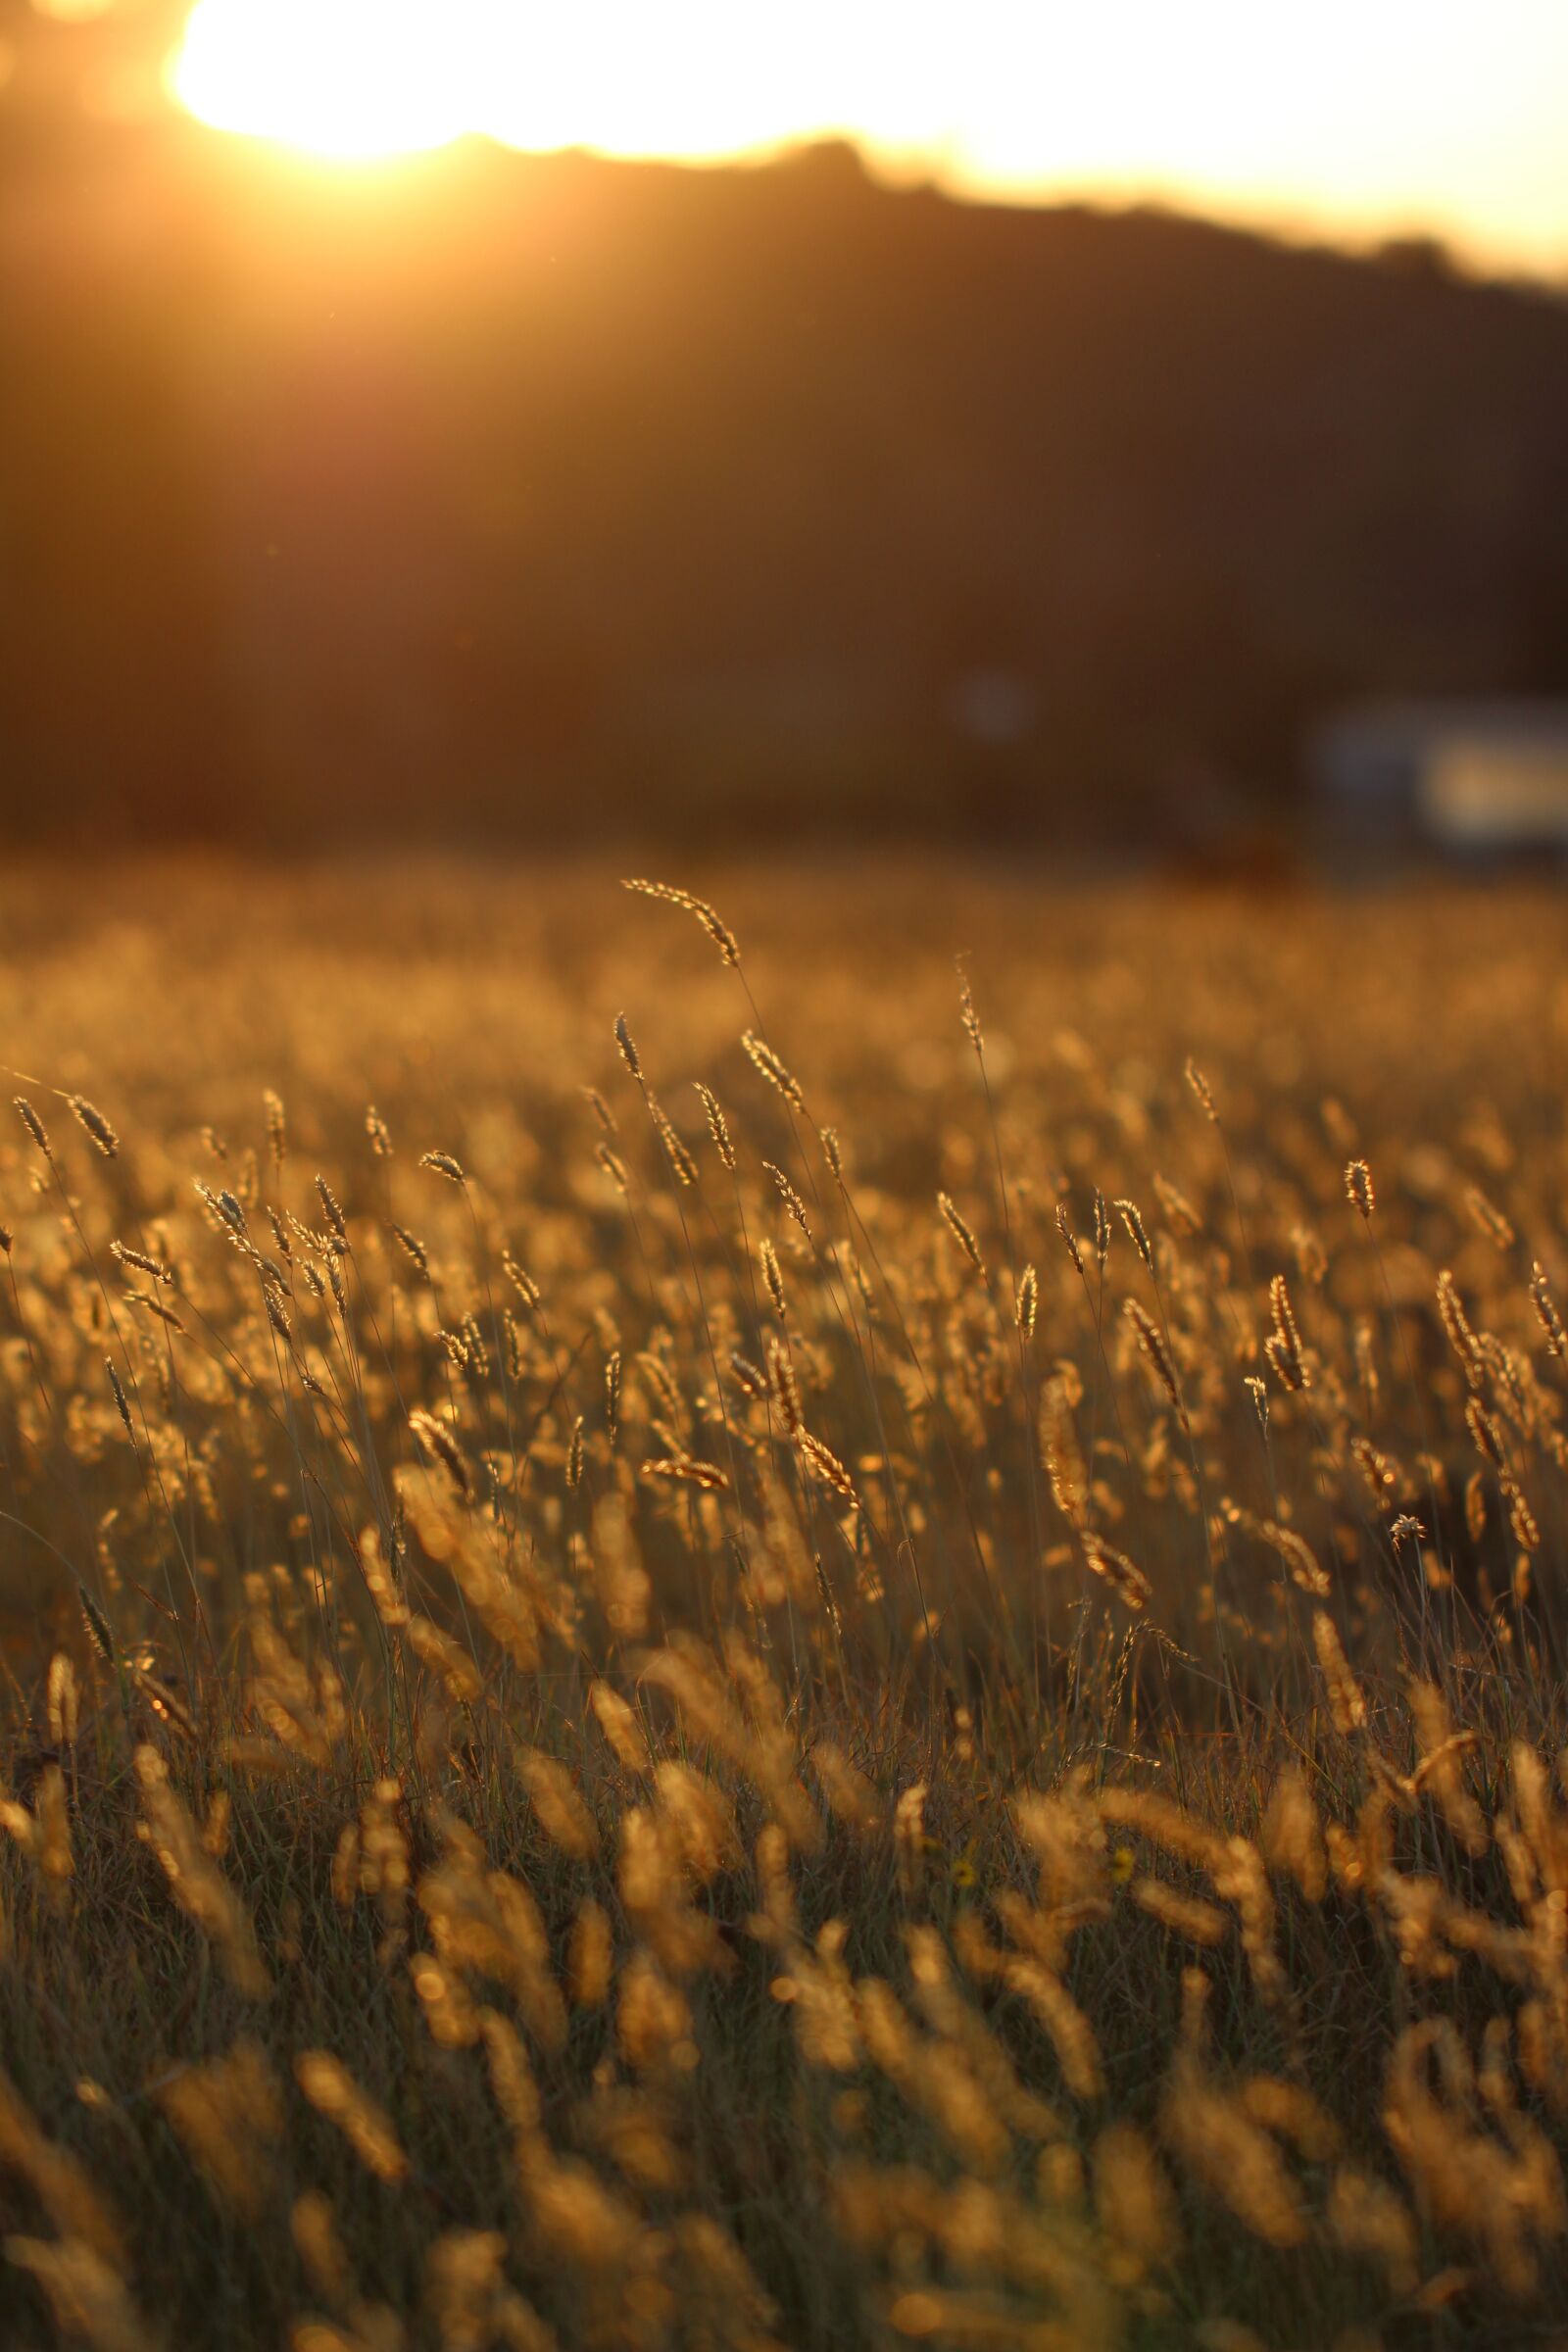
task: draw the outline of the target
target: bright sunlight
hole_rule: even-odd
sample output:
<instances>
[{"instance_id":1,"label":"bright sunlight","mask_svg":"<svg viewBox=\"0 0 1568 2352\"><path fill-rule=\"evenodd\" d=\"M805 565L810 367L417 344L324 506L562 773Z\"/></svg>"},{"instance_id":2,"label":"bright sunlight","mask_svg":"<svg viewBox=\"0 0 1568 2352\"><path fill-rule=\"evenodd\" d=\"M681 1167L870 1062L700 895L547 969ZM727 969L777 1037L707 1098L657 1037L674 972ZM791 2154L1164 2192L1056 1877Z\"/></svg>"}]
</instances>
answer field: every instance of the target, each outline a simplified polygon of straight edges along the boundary
<instances>
[{"instance_id":1,"label":"bright sunlight","mask_svg":"<svg viewBox=\"0 0 1568 2352\"><path fill-rule=\"evenodd\" d=\"M893 174L926 173L969 194L1168 199L1212 213L1350 236L1428 228L1486 258L1555 270L1568 261L1568 150L1560 139L1559 97L1568 84L1568 11L1555 0L1497 0L1486 14L1457 0L1319 0L1313 8L1258 8L1253 0L1126 0L1113 10L1055 0L973 0L963 15L926 0L798 0L786 13L713 0L577 0L567 9L495 0L199 0L170 73L180 103L209 123L327 155L370 158L434 147L472 131L523 149L586 146L612 155L710 160L762 152L793 140L848 132Z\"/></svg>"}]
</instances>

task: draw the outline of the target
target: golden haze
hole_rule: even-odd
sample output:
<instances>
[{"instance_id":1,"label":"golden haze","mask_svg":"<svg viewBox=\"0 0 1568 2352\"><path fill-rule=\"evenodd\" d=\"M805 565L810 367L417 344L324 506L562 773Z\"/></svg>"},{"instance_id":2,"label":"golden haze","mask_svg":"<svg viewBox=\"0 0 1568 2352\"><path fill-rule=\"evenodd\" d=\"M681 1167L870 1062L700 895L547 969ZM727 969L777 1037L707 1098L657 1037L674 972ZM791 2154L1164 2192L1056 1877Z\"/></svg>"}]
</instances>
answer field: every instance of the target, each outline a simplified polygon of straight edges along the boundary
<instances>
[{"instance_id":1,"label":"golden haze","mask_svg":"<svg viewBox=\"0 0 1568 2352\"><path fill-rule=\"evenodd\" d=\"M979 0L963 12L877 0L808 0L784 13L683 0L656 9L610 0L561 10L503 0L453 0L441 10L382 0L197 0L172 78L185 105L211 122L343 157L413 151L475 131L523 148L583 145L613 154L704 160L762 152L794 140L850 134L896 176L930 175L974 196L1158 198L1195 210L1350 238L1428 230L1492 263L1555 271L1568 268L1568 154L1559 132L1568 74L1568 15L1551 0L1498 0L1489 11L1404 0L1259 9L1247 0L1132 0L1111 10L1050 0Z\"/></svg>"}]
</instances>

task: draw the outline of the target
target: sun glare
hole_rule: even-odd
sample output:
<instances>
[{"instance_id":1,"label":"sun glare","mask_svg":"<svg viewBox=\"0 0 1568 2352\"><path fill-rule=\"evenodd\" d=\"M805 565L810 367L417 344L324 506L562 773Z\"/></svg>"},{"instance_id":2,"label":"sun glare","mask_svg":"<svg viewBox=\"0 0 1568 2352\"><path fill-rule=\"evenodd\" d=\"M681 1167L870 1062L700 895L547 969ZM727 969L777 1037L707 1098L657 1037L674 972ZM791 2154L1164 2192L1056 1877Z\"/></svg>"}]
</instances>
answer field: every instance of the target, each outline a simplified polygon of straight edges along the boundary
<instances>
[{"instance_id":1,"label":"sun glare","mask_svg":"<svg viewBox=\"0 0 1568 2352\"><path fill-rule=\"evenodd\" d=\"M189 112L216 126L344 158L383 156L440 146L468 131L514 146L543 149L585 144L612 153L718 157L790 137L811 114L809 46L759 38L758 18L696 4L665 12L617 0L585 0L569 9L526 10L515 0L444 0L440 8L388 0L198 0L171 68L172 91Z\"/></svg>"},{"instance_id":2,"label":"sun glare","mask_svg":"<svg viewBox=\"0 0 1568 2352\"><path fill-rule=\"evenodd\" d=\"M322 153L354 158L412 152L446 144L469 126L459 58L436 14L366 0L267 0L260 6L235 5L233 0L199 0L172 67L175 96L191 113L215 126Z\"/></svg>"},{"instance_id":3,"label":"sun glare","mask_svg":"<svg viewBox=\"0 0 1568 2352\"><path fill-rule=\"evenodd\" d=\"M527 150L581 146L619 156L713 160L762 152L793 140L850 132L892 173L927 172L967 193L1169 198L1216 212L1354 235L1428 227L1481 251L1552 265L1568 255L1568 151L1560 138L1559 94L1568 84L1568 8L1559 0L1493 0L1486 22L1463 0L1317 0L1312 9L1236 0L1128 0L1097 10L1078 0L972 0L962 13L935 0L797 0L785 11L713 0L200 0L170 69L175 97L208 123L329 155L372 158L439 146L468 131Z\"/></svg>"}]
</instances>

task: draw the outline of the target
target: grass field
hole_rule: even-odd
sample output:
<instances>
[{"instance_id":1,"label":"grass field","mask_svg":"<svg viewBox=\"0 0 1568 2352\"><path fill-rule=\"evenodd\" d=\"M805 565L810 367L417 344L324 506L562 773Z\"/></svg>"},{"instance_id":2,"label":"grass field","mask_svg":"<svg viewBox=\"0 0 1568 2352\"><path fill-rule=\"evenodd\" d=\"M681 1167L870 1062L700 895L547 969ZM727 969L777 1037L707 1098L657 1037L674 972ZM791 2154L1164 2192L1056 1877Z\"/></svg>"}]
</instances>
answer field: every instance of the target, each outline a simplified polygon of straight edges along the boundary
<instances>
[{"instance_id":1,"label":"grass field","mask_svg":"<svg viewBox=\"0 0 1568 2352\"><path fill-rule=\"evenodd\" d=\"M720 912L625 893L598 867L416 869L368 862L284 872L173 866L12 871L0 884L5 1079L0 1286L0 2341L20 2347L1397 2347L1568 2342L1568 1704L1566 965L1560 904L1520 887L1231 898L871 863L685 876Z\"/></svg>"}]
</instances>

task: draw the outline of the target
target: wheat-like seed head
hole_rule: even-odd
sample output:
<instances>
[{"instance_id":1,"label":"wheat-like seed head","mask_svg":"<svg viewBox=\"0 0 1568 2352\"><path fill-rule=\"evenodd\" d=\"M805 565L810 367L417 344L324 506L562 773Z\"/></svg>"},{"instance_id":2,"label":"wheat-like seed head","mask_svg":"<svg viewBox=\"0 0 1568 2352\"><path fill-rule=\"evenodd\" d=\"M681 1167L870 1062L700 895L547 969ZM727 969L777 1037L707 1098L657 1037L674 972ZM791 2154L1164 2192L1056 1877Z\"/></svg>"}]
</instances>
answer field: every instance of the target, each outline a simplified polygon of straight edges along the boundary
<instances>
[{"instance_id":1,"label":"wheat-like seed head","mask_svg":"<svg viewBox=\"0 0 1568 2352\"><path fill-rule=\"evenodd\" d=\"M25 1098L19 1096L14 1099L14 1104L29 1136L47 1160L52 1164L54 1157L52 1147L44 1126L30 1103Z\"/></svg>"},{"instance_id":2,"label":"wheat-like seed head","mask_svg":"<svg viewBox=\"0 0 1568 2352\"><path fill-rule=\"evenodd\" d=\"M173 1269L163 1261L149 1253L117 1241L111 1244L112 1252L121 1263L143 1273L167 1287L172 1287L175 1279Z\"/></svg>"},{"instance_id":3,"label":"wheat-like seed head","mask_svg":"<svg viewBox=\"0 0 1568 2352\"><path fill-rule=\"evenodd\" d=\"M417 1164L422 1168L427 1168L459 1186L466 1186L467 1179L462 1164L451 1154L445 1152L433 1150L422 1153Z\"/></svg>"},{"instance_id":4,"label":"wheat-like seed head","mask_svg":"<svg viewBox=\"0 0 1568 2352\"><path fill-rule=\"evenodd\" d=\"M759 1254L766 1290L780 1323L787 1321L787 1298L780 1265L775 1249L769 1240L764 1239L760 1244Z\"/></svg>"},{"instance_id":5,"label":"wheat-like seed head","mask_svg":"<svg viewBox=\"0 0 1568 2352\"><path fill-rule=\"evenodd\" d=\"M802 1428L795 1435L803 1458L814 1475L856 1507L859 1508L859 1497L848 1469L824 1443Z\"/></svg>"},{"instance_id":6,"label":"wheat-like seed head","mask_svg":"<svg viewBox=\"0 0 1568 2352\"><path fill-rule=\"evenodd\" d=\"M776 1090L791 1107L804 1113L806 1104L798 1082L770 1046L751 1031L747 1031L742 1038L743 1047L756 1068Z\"/></svg>"},{"instance_id":7,"label":"wheat-like seed head","mask_svg":"<svg viewBox=\"0 0 1568 2352\"><path fill-rule=\"evenodd\" d=\"M1138 1345L1166 1394L1180 1420L1185 1424L1185 1411L1178 1373L1163 1334L1139 1301L1129 1298L1124 1302L1124 1313L1134 1332Z\"/></svg>"},{"instance_id":8,"label":"wheat-like seed head","mask_svg":"<svg viewBox=\"0 0 1568 2352\"><path fill-rule=\"evenodd\" d=\"M948 1194L942 1191L938 1196L938 1205L944 1220L967 1259L978 1274L985 1280L985 1266L978 1243L972 1229Z\"/></svg>"},{"instance_id":9,"label":"wheat-like seed head","mask_svg":"<svg viewBox=\"0 0 1568 2352\"><path fill-rule=\"evenodd\" d=\"M1271 1278L1269 1297L1274 1330L1265 1343L1265 1355L1284 1388L1298 1394L1311 1385L1311 1369L1303 1354L1286 1279L1282 1273Z\"/></svg>"},{"instance_id":10,"label":"wheat-like seed head","mask_svg":"<svg viewBox=\"0 0 1568 2352\"><path fill-rule=\"evenodd\" d=\"M1538 1318L1545 1335L1550 1352L1560 1359L1568 1355L1568 1338L1554 1300L1548 1279L1540 1262L1535 1260L1532 1267L1530 1294Z\"/></svg>"},{"instance_id":11,"label":"wheat-like seed head","mask_svg":"<svg viewBox=\"0 0 1568 2352\"><path fill-rule=\"evenodd\" d=\"M1124 1226L1147 1271L1155 1273L1152 1252L1140 1211L1134 1201L1119 1198L1113 1204L1120 1215Z\"/></svg>"},{"instance_id":12,"label":"wheat-like seed head","mask_svg":"<svg viewBox=\"0 0 1568 2352\"><path fill-rule=\"evenodd\" d=\"M649 1111L663 1148L671 1169L679 1185L684 1188L697 1184L699 1172L695 1158L675 1130L657 1099L650 1093L647 1099Z\"/></svg>"},{"instance_id":13,"label":"wheat-like seed head","mask_svg":"<svg viewBox=\"0 0 1568 2352\"><path fill-rule=\"evenodd\" d=\"M693 914L718 949L724 965L739 968L740 951L736 938L710 904L675 886L641 878L632 878L622 881L622 887L628 891L671 904Z\"/></svg>"},{"instance_id":14,"label":"wheat-like seed head","mask_svg":"<svg viewBox=\"0 0 1568 2352\"><path fill-rule=\"evenodd\" d=\"M984 1054L983 1034L968 976L961 962L957 966L960 986L960 1017L963 1028L977 1056L983 1061Z\"/></svg>"},{"instance_id":15,"label":"wheat-like seed head","mask_svg":"<svg viewBox=\"0 0 1568 2352\"><path fill-rule=\"evenodd\" d=\"M646 1459L641 1466L642 1475L649 1478L691 1485L711 1492L723 1491L730 1484L725 1474L717 1465L684 1454L669 1457Z\"/></svg>"},{"instance_id":16,"label":"wheat-like seed head","mask_svg":"<svg viewBox=\"0 0 1568 2352\"><path fill-rule=\"evenodd\" d=\"M1152 1589L1147 1578L1124 1553L1111 1546L1094 1531L1085 1528L1079 1533L1086 1560L1095 1573L1106 1583L1127 1607L1137 1612L1145 1611L1152 1596Z\"/></svg>"},{"instance_id":17,"label":"wheat-like seed head","mask_svg":"<svg viewBox=\"0 0 1568 2352\"><path fill-rule=\"evenodd\" d=\"M407 2175L408 2162L387 2113L363 2090L340 2061L331 2052L318 2049L300 2052L293 2069L301 2089L314 2107L341 2131L366 2166L385 2182L397 2182Z\"/></svg>"},{"instance_id":18,"label":"wheat-like seed head","mask_svg":"<svg viewBox=\"0 0 1568 2352\"><path fill-rule=\"evenodd\" d=\"M105 1358L105 1365L111 1390L118 1412L133 1446L135 1446L135 1433L128 1401L118 1369L112 1359Z\"/></svg>"},{"instance_id":19,"label":"wheat-like seed head","mask_svg":"<svg viewBox=\"0 0 1568 2352\"><path fill-rule=\"evenodd\" d=\"M120 1137L103 1113L80 1095L67 1096L68 1105L102 1156L111 1160L119 1154Z\"/></svg>"},{"instance_id":20,"label":"wheat-like seed head","mask_svg":"<svg viewBox=\"0 0 1568 2352\"><path fill-rule=\"evenodd\" d=\"M1347 1164L1345 1179L1348 1198L1364 1220L1370 1221L1375 1205L1375 1198L1370 1168L1365 1160L1355 1159Z\"/></svg>"},{"instance_id":21,"label":"wheat-like seed head","mask_svg":"<svg viewBox=\"0 0 1568 2352\"><path fill-rule=\"evenodd\" d=\"M697 1091L703 1103L710 1134L721 1163L728 1172L735 1173L737 1166L737 1160L726 1118L717 1099L706 1085L698 1081Z\"/></svg>"},{"instance_id":22,"label":"wheat-like seed head","mask_svg":"<svg viewBox=\"0 0 1568 2352\"><path fill-rule=\"evenodd\" d=\"M798 1192L784 1172L772 1162L763 1161L763 1168L772 1180L788 1213L809 1242L811 1235L804 1204Z\"/></svg>"},{"instance_id":23,"label":"wheat-like seed head","mask_svg":"<svg viewBox=\"0 0 1568 2352\"><path fill-rule=\"evenodd\" d=\"M1437 1295L1440 1316L1446 1334L1464 1372L1467 1384L1472 1391L1480 1391L1486 1376L1485 1356L1479 1342L1467 1318L1452 1274L1445 1268L1438 1276Z\"/></svg>"},{"instance_id":24,"label":"wheat-like seed head","mask_svg":"<svg viewBox=\"0 0 1568 2352\"><path fill-rule=\"evenodd\" d=\"M786 1345L773 1338L768 1345L768 1371L773 1399L786 1435L798 1439L804 1427L799 1386L793 1361Z\"/></svg>"},{"instance_id":25,"label":"wheat-like seed head","mask_svg":"<svg viewBox=\"0 0 1568 2352\"><path fill-rule=\"evenodd\" d=\"M439 1461L446 1470L456 1492L466 1501L473 1500L473 1483L470 1469L450 1430L426 1409L417 1406L409 1416L409 1428L421 1446Z\"/></svg>"},{"instance_id":26,"label":"wheat-like seed head","mask_svg":"<svg viewBox=\"0 0 1568 2352\"><path fill-rule=\"evenodd\" d=\"M1193 1058L1189 1057L1185 1065L1185 1076L1188 1084L1207 1119L1213 1123L1218 1123L1218 1111L1210 1086Z\"/></svg>"},{"instance_id":27,"label":"wheat-like seed head","mask_svg":"<svg viewBox=\"0 0 1568 2352\"><path fill-rule=\"evenodd\" d=\"M614 1025L614 1038L624 1063L632 1078L641 1083L643 1074L641 1062L624 1011L616 1014Z\"/></svg>"},{"instance_id":28,"label":"wheat-like seed head","mask_svg":"<svg viewBox=\"0 0 1568 2352\"><path fill-rule=\"evenodd\" d=\"M1319 1609L1313 1616L1313 1640L1327 1689L1336 1728L1344 1737L1364 1730L1367 1722L1367 1708L1364 1694L1349 1667L1338 1632L1331 1617Z\"/></svg>"}]
</instances>

